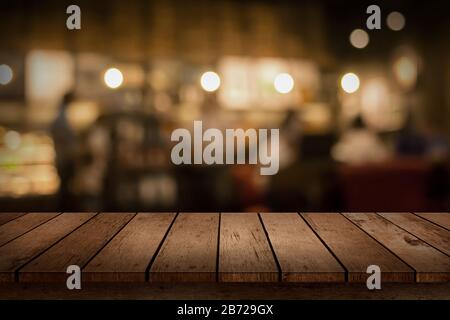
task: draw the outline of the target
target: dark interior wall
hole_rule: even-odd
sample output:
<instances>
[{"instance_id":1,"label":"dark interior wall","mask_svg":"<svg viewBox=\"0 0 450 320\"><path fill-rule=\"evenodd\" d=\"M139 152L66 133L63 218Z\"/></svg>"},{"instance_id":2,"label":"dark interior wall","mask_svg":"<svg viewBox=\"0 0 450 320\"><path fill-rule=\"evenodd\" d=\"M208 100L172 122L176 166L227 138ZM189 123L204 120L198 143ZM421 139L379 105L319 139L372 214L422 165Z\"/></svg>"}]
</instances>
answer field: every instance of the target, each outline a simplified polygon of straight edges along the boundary
<instances>
[{"instance_id":1,"label":"dark interior wall","mask_svg":"<svg viewBox=\"0 0 450 320\"><path fill-rule=\"evenodd\" d=\"M325 37L325 23L321 4L310 1L291 2L287 1L209 1L205 0L191 1L176 1L172 0L144 1L140 0L58 1L43 0L39 1L7 0L2 2L0 25L0 35L3 49L18 50L25 50L29 48L62 48L75 50L103 52L129 59L140 59L147 56L154 57L183 57L205 61L226 54L258 56L311 57L324 62L328 59ZM66 15L65 10L68 5L77 3L82 9L82 30L68 32L65 26Z\"/></svg>"},{"instance_id":2,"label":"dark interior wall","mask_svg":"<svg viewBox=\"0 0 450 320\"><path fill-rule=\"evenodd\" d=\"M425 100L427 104L428 111L426 112L427 122L434 125L434 129L442 132L446 132L450 137L450 83L450 40L448 31L450 30L450 20L442 21L442 27L427 33L426 48L429 49L423 51L426 65L424 65L424 77L423 81L426 92Z\"/></svg>"}]
</instances>

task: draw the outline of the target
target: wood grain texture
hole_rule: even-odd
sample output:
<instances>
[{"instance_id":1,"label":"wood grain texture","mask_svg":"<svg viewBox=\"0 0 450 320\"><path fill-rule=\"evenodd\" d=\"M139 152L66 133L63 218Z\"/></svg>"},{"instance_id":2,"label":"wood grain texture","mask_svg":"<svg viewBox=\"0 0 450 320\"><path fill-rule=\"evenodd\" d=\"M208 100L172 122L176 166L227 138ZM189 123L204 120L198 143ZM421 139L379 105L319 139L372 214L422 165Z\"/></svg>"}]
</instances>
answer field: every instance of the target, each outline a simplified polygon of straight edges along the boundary
<instances>
[{"instance_id":1,"label":"wood grain texture","mask_svg":"<svg viewBox=\"0 0 450 320\"><path fill-rule=\"evenodd\" d=\"M106 245L83 270L83 281L106 282L145 282L146 278L146 270L152 258L155 254L162 240L175 216L175 213L139 213Z\"/></svg>"},{"instance_id":2,"label":"wood grain texture","mask_svg":"<svg viewBox=\"0 0 450 320\"><path fill-rule=\"evenodd\" d=\"M221 222L218 279L223 282L274 282L278 281L279 271L267 238L258 216L256 213L223 213L221 216Z\"/></svg>"},{"instance_id":3,"label":"wood grain texture","mask_svg":"<svg viewBox=\"0 0 450 320\"><path fill-rule=\"evenodd\" d=\"M368 266L373 264L382 267L382 283L395 282L450 282L450 231L441 225L446 224L448 214L430 213L357 213L353 214L287 213L207 213L181 213L176 219L173 213L76 213L30 213L17 216L9 215L10 220L0 226L0 237L4 242L0 247L0 286L15 280L22 282L53 282L65 288L66 268L71 264L79 265L83 272L83 281L105 282L144 282L146 278L153 283L162 282L277 282L340 282L346 279L350 282L365 282L368 276L366 272Z\"/></svg>"},{"instance_id":4,"label":"wood grain texture","mask_svg":"<svg viewBox=\"0 0 450 320\"><path fill-rule=\"evenodd\" d=\"M59 215L59 213L30 213L10 221L1 226L0 227L0 246L18 237L45 222Z\"/></svg>"},{"instance_id":5,"label":"wood grain texture","mask_svg":"<svg viewBox=\"0 0 450 320\"><path fill-rule=\"evenodd\" d=\"M368 266L373 265L379 266L382 272L382 282L414 282L414 271L380 244L348 220L343 215L332 213L303 213L301 214L327 245L348 271L348 282L366 282L368 275L366 272Z\"/></svg>"},{"instance_id":6,"label":"wood grain texture","mask_svg":"<svg viewBox=\"0 0 450 320\"><path fill-rule=\"evenodd\" d=\"M65 213L41 225L27 233L1 247L0 248L0 282L10 282L14 281L15 275L15 271L48 248L62 238L68 234L95 215L92 213Z\"/></svg>"},{"instance_id":7,"label":"wood grain texture","mask_svg":"<svg viewBox=\"0 0 450 320\"><path fill-rule=\"evenodd\" d=\"M99 214L51 248L19 270L19 282L60 282L64 283L67 277L66 270L69 265L78 265L81 269L125 224L135 215L130 213L103 213Z\"/></svg>"},{"instance_id":8,"label":"wood grain texture","mask_svg":"<svg viewBox=\"0 0 450 320\"><path fill-rule=\"evenodd\" d=\"M450 281L450 258L436 249L378 215L374 213L348 213L344 215L370 235L389 249L410 266L416 270L416 282L441 282Z\"/></svg>"},{"instance_id":9,"label":"wood grain texture","mask_svg":"<svg viewBox=\"0 0 450 320\"><path fill-rule=\"evenodd\" d=\"M149 271L149 282L212 282L216 280L216 268L219 214L217 213L180 213L174 223Z\"/></svg>"},{"instance_id":10,"label":"wood grain texture","mask_svg":"<svg viewBox=\"0 0 450 320\"><path fill-rule=\"evenodd\" d=\"M415 214L438 225L449 230L450 230L450 213L417 213Z\"/></svg>"},{"instance_id":11,"label":"wood grain texture","mask_svg":"<svg viewBox=\"0 0 450 320\"><path fill-rule=\"evenodd\" d=\"M262 213L261 218L266 229L281 268L282 276L282 281L293 282L345 282L345 271L338 262L304 221L297 213Z\"/></svg>"},{"instance_id":12,"label":"wood grain texture","mask_svg":"<svg viewBox=\"0 0 450 320\"><path fill-rule=\"evenodd\" d=\"M423 219L414 215L407 213L378 213L382 216L395 224L411 233L420 239L424 241L450 256L450 231L447 230Z\"/></svg>"},{"instance_id":13,"label":"wood grain texture","mask_svg":"<svg viewBox=\"0 0 450 320\"><path fill-rule=\"evenodd\" d=\"M26 214L27 213L0 213L0 225L2 225L10 221Z\"/></svg>"}]
</instances>

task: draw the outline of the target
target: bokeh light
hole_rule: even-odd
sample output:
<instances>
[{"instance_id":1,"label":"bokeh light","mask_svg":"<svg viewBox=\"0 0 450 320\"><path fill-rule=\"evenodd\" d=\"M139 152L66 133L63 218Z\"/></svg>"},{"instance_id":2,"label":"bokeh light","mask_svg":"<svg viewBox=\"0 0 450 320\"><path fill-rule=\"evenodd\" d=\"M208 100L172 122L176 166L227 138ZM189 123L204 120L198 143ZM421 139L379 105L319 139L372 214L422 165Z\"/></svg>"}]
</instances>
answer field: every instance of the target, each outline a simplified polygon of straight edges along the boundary
<instances>
[{"instance_id":1,"label":"bokeh light","mask_svg":"<svg viewBox=\"0 0 450 320\"><path fill-rule=\"evenodd\" d=\"M4 137L4 143L6 146L8 148L12 150L18 149L20 147L22 139L21 140L21 135L16 131L11 130L6 133Z\"/></svg>"},{"instance_id":2,"label":"bokeh light","mask_svg":"<svg viewBox=\"0 0 450 320\"><path fill-rule=\"evenodd\" d=\"M284 94L291 92L294 86L294 80L290 74L286 73L279 73L275 78L274 82L274 86L277 92Z\"/></svg>"},{"instance_id":3,"label":"bokeh light","mask_svg":"<svg viewBox=\"0 0 450 320\"><path fill-rule=\"evenodd\" d=\"M383 76L376 76L366 80L361 87L360 98L361 113L368 126L377 130L384 131L399 130L403 123L406 112L405 105L401 101L399 96L391 85L389 80Z\"/></svg>"},{"instance_id":4,"label":"bokeh light","mask_svg":"<svg viewBox=\"0 0 450 320\"><path fill-rule=\"evenodd\" d=\"M217 90L220 86L221 82L219 75L217 73L210 71L204 73L201 77L200 82L203 89L208 92L212 92Z\"/></svg>"},{"instance_id":5,"label":"bokeh light","mask_svg":"<svg viewBox=\"0 0 450 320\"><path fill-rule=\"evenodd\" d=\"M354 73L346 73L341 79L341 86L344 91L348 93L353 93L357 91L359 89L360 83L359 77Z\"/></svg>"},{"instance_id":6,"label":"bokeh light","mask_svg":"<svg viewBox=\"0 0 450 320\"><path fill-rule=\"evenodd\" d=\"M372 79L366 82L361 92L361 107L363 112L367 113L371 113L375 115L378 112L386 111L389 101L389 89L385 81L380 78L375 78L377 79Z\"/></svg>"},{"instance_id":7,"label":"bokeh light","mask_svg":"<svg viewBox=\"0 0 450 320\"><path fill-rule=\"evenodd\" d=\"M409 89L415 86L417 80L418 72L417 61L411 57L407 56L401 56L393 63L393 72L396 79L399 84L405 89Z\"/></svg>"},{"instance_id":8,"label":"bokeh light","mask_svg":"<svg viewBox=\"0 0 450 320\"><path fill-rule=\"evenodd\" d=\"M350 42L355 48L362 49L366 47L369 43L369 37L368 33L364 30L360 29L354 29L350 35Z\"/></svg>"},{"instance_id":9,"label":"bokeh light","mask_svg":"<svg viewBox=\"0 0 450 320\"><path fill-rule=\"evenodd\" d=\"M119 69L115 68L110 68L105 72L104 77L105 84L111 89L115 89L121 86L123 82L123 75L121 71Z\"/></svg>"},{"instance_id":10,"label":"bokeh light","mask_svg":"<svg viewBox=\"0 0 450 320\"><path fill-rule=\"evenodd\" d=\"M405 25L405 18L403 14L399 12L393 11L395 12L391 12L387 17L387 24L390 29L394 31L399 31L403 29Z\"/></svg>"},{"instance_id":11,"label":"bokeh light","mask_svg":"<svg viewBox=\"0 0 450 320\"><path fill-rule=\"evenodd\" d=\"M4 64L0 65L0 85L6 85L12 81L13 77L13 72L10 66L6 65L7 64Z\"/></svg>"}]
</instances>

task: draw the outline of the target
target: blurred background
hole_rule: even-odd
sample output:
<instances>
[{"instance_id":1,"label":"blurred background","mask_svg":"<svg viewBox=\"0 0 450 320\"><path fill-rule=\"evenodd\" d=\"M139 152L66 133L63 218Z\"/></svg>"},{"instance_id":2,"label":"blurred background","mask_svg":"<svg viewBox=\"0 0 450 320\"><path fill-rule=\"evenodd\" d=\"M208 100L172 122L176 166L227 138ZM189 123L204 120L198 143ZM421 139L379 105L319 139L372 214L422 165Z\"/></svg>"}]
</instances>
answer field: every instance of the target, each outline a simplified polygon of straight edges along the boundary
<instances>
[{"instance_id":1,"label":"blurred background","mask_svg":"<svg viewBox=\"0 0 450 320\"><path fill-rule=\"evenodd\" d=\"M450 127L450 9L447 1L313 1L222 0L208 1L141 0L49 1L2 0L0 8L0 207L2 211L102 211L348 211L450 211L449 149ZM261 176L256 165L201 166L174 166L170 160L170 133L177 128L192 128L193 120L202 120L204 128L280 128L280 170L276 176ZM76 3L81 9L81 30L66 29L66 7ZM381 30L366 29L367 7L375 3L381 7Z\"/></svg>"}]
</instances>

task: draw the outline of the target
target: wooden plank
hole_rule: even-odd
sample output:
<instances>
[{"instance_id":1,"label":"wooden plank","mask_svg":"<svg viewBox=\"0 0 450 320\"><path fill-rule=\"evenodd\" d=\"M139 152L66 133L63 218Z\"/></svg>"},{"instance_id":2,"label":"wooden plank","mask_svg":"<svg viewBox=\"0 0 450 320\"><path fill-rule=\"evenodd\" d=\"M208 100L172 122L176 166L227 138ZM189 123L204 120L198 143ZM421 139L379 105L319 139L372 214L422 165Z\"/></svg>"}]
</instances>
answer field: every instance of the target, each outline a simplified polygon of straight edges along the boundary
<instances>
[{"instance_id":1,"label":"wooden plank","mask_svg":"<svg viewBox=\"0 0 450 320\"><path fill-rule=\"evenodd\" d=\"M450 230L450 213L417 213L415 214L434 223L448 230Z\"/></svg>"},{"instance_id":2,"label":"wooden plank","mask_svg":"<svg viewBox=\"0 0 450 320\"><path fill-rule=\"evenodd\" d=\"M399 257L416 271L416 281L421 282L441 282L450 281L450 258L441 252L378 215L374 213L346 213L344 215Z\"/></svg>"},{"instance_id":3,"label":"wooden plank","mask_svg":"<svg viewBox=\"0 0 450 320\"><path fill-rule=\"evenodd\" d=\"M412 214L408 213L379 213L379 214L395 224L413 234L420 239L440 250L446 254L450 256L450 231L447 230Z\"/></svg>"},{"instance_id":4,"label":"wooden plank","mask_svg":"<svg viewBox=\"0 0 450 320\"><path fill-rule=\"evenodd\" d=\"M14 281L14 272L29 261L41 253L52 245L95 215L92 213L65 213L43 224L5 245L0 248L0 282L7 282Z\"/></svg>"},{"instance_id":5,"label":"wooden plank","mask_svg":"<svg viewBox=\"0 0 450 320\"><path fill-rule=\"evenodd\" d=\"M414 281L414 271L380 244L340 214L330 213L302 213L302 215L310 225L317 233L348 271L348 282L366 282L368 275L366 272L368 266L373 265L379 266L382 272L382 282L410 282Z\"/></svg>"},{"instance_id":6,"label":"wooden plank","mask_svg":"<svg viewBox=\"0 0 450 320\"><path fill-rule=\"evenodd\" d=\"M18 237L34 228L47 221L57 216L60 213L30 213L10 221L0 227L0 246Z\"/></svg>"},{"instance_id":7,"label":"wooden plank","mask_svg":"<svg viewBox=\"0 0 450 320\"><path fill-rule=\"evenodd\" d=\"M0 213L0 225L2 225L10 221L26 214L27 213Z\"/></svg>"},{"instance_id":8,"label":"wooden plank","mask_svg":"<svg viewBox=\"0 0 450 320\"><path fill-rule=\"evenodd\" d=\"M149 282L208 282L216 280L216 268L219 214L217 213L181 213L176 219L154 262L149 271Z\"/></svg>"},{"instance_id":9,"label":"wooden plank","mask_svg":"<svg viewBox=\"0 0 450 320\"><path fill-rule=\"evenodd\" d=\"M175 216L175 213L139 213L121 230L107 246L100 251L94 258L83 270L83 277L84 281L101 281L112 282L116 281L125 282L145 282L146 278L146 270L152 258L155 254L162 240Z\"/></svg>"},{"instance_id":10,"label":"wooden plank","mask_svg":"<svg viewBox=\"0 0 450 320\"><path fill-rule=\"evenodd\" d=\"M218 280L224 282L273 282L278 281L279 272L272 252L257 213L223 213L221 217L221 221Z\"/></svg>"},{"instance_id":11,"label":"wooden plank","mask_svg":"<svg viewBox=\"0 0 450 320\"><path fill-rule=\"evenodd\" d=\"M261 217L276 255L281 268L282 276L282 281L293 282L345 282L345 271L338 262L304 221L297 213L262 213Z\"/></svg>"},{"instance_id":12,"label":"wooden plank","mask_svg":"<svg viewBox=\"0 0 450 320\"><path fill-rule=\"evenodd\" d=\"M134 214L129 213L101 213L96 216L41 255L19 270L19 282L61 282L65 283L67 277L66 270L69 265L77 265L81 268L134 216Z\"/></svg>"}]
</instances>

